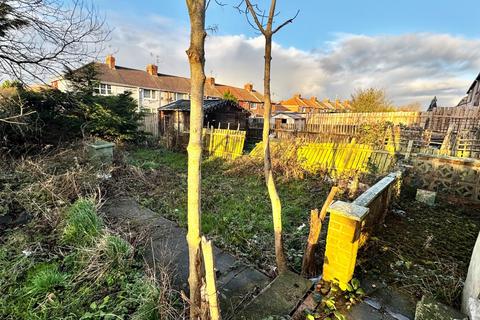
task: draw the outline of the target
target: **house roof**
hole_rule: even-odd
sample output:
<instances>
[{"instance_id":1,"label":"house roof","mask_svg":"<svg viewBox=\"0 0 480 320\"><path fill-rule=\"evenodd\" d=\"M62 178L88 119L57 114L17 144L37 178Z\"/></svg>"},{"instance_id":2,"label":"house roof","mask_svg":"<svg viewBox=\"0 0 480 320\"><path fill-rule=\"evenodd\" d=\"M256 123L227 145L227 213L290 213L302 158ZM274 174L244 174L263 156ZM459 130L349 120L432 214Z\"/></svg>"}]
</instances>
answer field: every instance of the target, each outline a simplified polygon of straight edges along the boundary
<instances>
[{"instance_id":1,"label":"house roof","mask_svg":"<svg viewBox=\"0 0 480 320\"><path fill-rule=\"evenodd\" d=\"M295 120L304 119L305 119L304 114L300 113L292 112L280 112L276 114L271 118L282 118L287 117Z\"/></svg>"},{"instance_id":2,"label":"house roof","mask_svg":"<svg viewBox=\"0 0 480 320\"><path fill-rule=\"evenodd\" d=\"M204 100L203 109L205 113L212 112L225 107L230 106L235 108L242 112L248 113L249 112L242 108L239 104L235 102L230 100L218 99L208 99ZM159 110L164 111L181 111L190 112L190 100L185 99L181 99L168 104L164 106L159 108Z\"/></svg>"},{"instance_id":3,"label":"house roof","mask_svg":"<svg viewBox=\"0 0 480 320\"><path fill-rule=\"evenodd\" d=\"M114 70L107 65L108 64L95 62L94 64L98 74L98 80L109 83L128 86L139 87L149 89L153 89L170 92L190 93L190 78L158 73L155 77L144 70L133 69L116 65ZM238 101L257 102L263 102L263 95L255 90L250 91L245 89L221 84L212 83L205 81L205 96L221 98L226 92L230 92Z\"/></svg>"},{"instance_id":4,"label":"house roof","mask_svg":"<svg viewBox=\"0 0 480 320\"><path fill-rule=\"evenodd\" d=\"M248 90L227 85L219 84L215 84L215 89L219 92L222 97L225 93L229 92L234 96L240 101L259 102L263 102L263 95L259 93L256 91L248 91Z\"/></svg>"},{"instance_id":5,"label":"house roof","mask_svg":"<svg viewBox=\"0 0 480 320\"><path fill-rule=\"evenodd\" d=\"M284 106L293 106L306 107L315 109L326 110L333 110L331 111L340 110L349 110L350 108L348 101L339 102L339 100L331 101L328 99L322 100L324 101L319 101L316 97L304 98L299 94L295 94L294 96L286 100L281 101L280 104Z\"/></svg>"},{"instance_id":6,"label":"house roof","mask_svg":"<svg viewBox=\"0 0 480 320\"><path fill-rule=\"evenodd\" d=\"M470 91L473 90L474 87L476 82L480 80L480 72L472 83L468 90L467 89L467 93L468 95Z\"/></svg>"}]
</instances>

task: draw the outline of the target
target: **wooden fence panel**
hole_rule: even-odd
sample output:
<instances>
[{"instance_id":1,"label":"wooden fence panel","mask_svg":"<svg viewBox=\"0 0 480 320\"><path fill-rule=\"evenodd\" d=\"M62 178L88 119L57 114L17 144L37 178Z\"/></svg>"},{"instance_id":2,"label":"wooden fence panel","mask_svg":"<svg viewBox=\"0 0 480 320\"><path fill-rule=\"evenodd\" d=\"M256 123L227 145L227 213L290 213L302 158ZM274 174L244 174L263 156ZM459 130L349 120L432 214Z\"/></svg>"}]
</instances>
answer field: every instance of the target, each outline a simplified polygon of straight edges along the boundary
<instances>
[{"instance_id":1,"label":"wooden fence panel","mask_svg":"<svg viewBox=\"0 0 480 320\"><path fill-rule=\"evenodd\" d=\"M320 170L325 170L335 175L338 174L353 172L369 172L374 171L380 173L386 172L393 166L395 154L384 150L375 150L372 146L364 144L356 144L354 141L350 143L306 143L298 145L279 141L272 141L271 144L272 157L284 157L289 160L292 152L296 152L297 159L303 168L308 171L313 172ZM249 155L255 157L263 157L263 143L258 143Z\"/></svg>"},{"instance_id":2,"label":"wooden fence panel","mask_svg":"<svg viewBox=\"0 0 480 320\"><path fill-rule=\"evenodd\" d=\"M140 120L139 126L140 130L151 134L153 137L158 138L159 136L159 122L158 113L146 113L143 118L143 119Z\"/></svg>"},{"instance_id":3,"label":"wooden fence panel","mask_svg":"<svg viewBox=\"0 0 480 320\"><path fill-rule=\"evenodd\" d=\"M207 128L203 128L203 134L204 148L205 152L210 155L227 159L234 159L242 155L246 135L246 131L223 129Z\"/></svg>"}]
</instances>

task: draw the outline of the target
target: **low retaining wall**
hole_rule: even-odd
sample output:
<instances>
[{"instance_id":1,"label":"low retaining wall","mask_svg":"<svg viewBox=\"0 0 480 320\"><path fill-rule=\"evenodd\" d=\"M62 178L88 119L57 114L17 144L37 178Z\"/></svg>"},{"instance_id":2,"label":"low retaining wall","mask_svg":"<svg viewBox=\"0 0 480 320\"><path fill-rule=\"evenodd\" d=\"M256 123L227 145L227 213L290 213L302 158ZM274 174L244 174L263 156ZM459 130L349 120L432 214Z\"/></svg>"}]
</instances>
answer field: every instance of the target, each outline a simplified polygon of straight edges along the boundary
<instances>
[{"instance_id":1,"label":"low retaining wall","mask_svg":"<svg viewBox=\"0 0 480 320\"><path fill-rule=\"evenodd\" d=\"M480 201L480 160L468 158L463 158L417 154L412 159L413 171L409 178L412 180L411 185L417 188L425 189L437 192L441 195L450 195L468 199L476 202Z\"/></svg>"},{"instance_id":2,"label":"low retaining wall","mask_svg":"<svg viewBox=\"0 0 480 320\"><path fill-rule=\"evenodd\" d=\"M358 249L363 246L371 234L375 232L379 226L383 224L394 190L397 186L401 175L398 171L389 174L366 191L351 203L340 201L334 202L328 209L330 216L326 244L326 248L323 271L323 278L328 281L333 281L338 283L341 289L345 290L353 275L355 267Z\"/></svg>"}]
</instances>

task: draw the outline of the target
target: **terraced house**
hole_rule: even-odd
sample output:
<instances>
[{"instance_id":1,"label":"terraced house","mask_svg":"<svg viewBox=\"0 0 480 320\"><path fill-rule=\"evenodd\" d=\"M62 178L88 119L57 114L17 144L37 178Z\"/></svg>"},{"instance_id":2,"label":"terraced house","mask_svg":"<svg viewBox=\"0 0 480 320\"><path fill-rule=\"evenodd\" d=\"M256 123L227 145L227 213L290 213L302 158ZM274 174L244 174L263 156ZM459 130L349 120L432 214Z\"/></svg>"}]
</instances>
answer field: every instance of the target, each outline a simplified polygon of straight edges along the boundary
<instances>
[{"instance_id":1,"label":"terraced house","mask_svg":"<svg viewBox=\"0 0 480 320\"><path fill-rule=\"evenodd\" d=\"M158 73L158 66L149 63L144 70L140 70L116 65L116 60L114 56L108 55L104 63L93 62L97 73L97 79L99 83L95 93L102 95L114 95L126 92L131 92L133 98L137 99L139 109L152 113L157 112L158 108L178 100L189 99L190 85L190 78ZM216 83L214 78L209 77L206 81L205 86L205 99L215 99L222 98L226 96L235 98L238 102L240 106L254 114L261 112L263 109L263 94L254 90L253 84L248 83L242 88ZM63 91L69 91L69 82L63 78L59 78L52 81L51 85Z\"/></svg>"},{"instance_id":2,"label":"terraced house","mask_svg":"<svg viewBox=\"0 0 480 320\"><path fill-rule=\"evenodd\" d=\"M333 112L346 112L351 109L350 104L348 100L342 101L337 99L334 101L330 101L329 99L319 100L314 96L307 99L303 97L297 93L292 97L286 100L281 101L280 104L286 109L291 112L308 113Z\"/></svg>"}]
</instances>

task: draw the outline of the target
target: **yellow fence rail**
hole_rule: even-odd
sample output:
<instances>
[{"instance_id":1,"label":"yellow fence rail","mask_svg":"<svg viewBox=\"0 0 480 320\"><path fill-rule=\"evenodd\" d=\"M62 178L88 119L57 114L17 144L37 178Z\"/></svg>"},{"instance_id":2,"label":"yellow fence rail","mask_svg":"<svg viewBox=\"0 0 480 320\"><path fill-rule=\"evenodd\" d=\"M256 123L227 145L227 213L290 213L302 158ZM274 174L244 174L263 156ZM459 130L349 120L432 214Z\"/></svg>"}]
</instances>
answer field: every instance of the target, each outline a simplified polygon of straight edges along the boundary
<instances>
[{"instance_id":1,"label":"yellow fence rail","mask_svg":"<svg viewBox=\"0 0 480 320\"><path fill-rule=\"evenodd\" d=\"M271 148L273 155L279 157L284 156L291 159L292 152L296 152L297 159L303 168L310 172L327 171L334 174L341 174L345 172L370 172L383 173L388 171L394 163L394 152L385 150L376 150L372 146L365 144L356 144L354 140L350 143L308 143L300 145L286 141L283 142L271 141ZM255 157L263 157L263 143L258 143L249 155Z\"/></svg>"},{"instance_id":2,"label":"yellow fence rail","mask_svg":"<svg viewBox=\"0 0 480 320\"><path fill-rule=\"evenodd\" d=\"M234 159L242 155L246 136L246 131L223 129L208 128L204 128L202 135L203 135L204 149L206 153L212 156L219 157L226 159Z\"/></svg>"}]
</instances>

